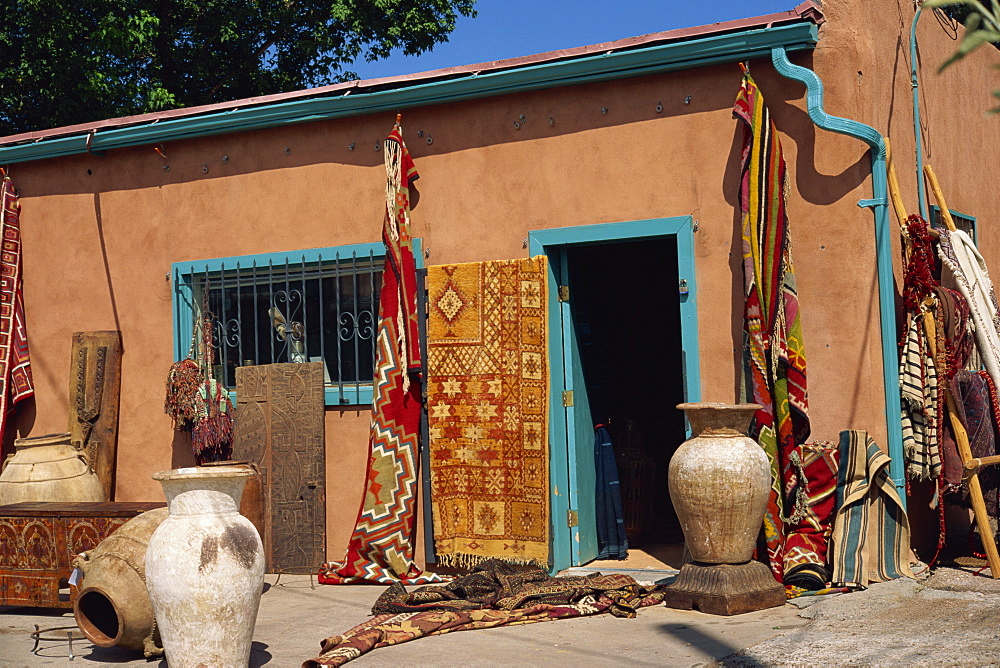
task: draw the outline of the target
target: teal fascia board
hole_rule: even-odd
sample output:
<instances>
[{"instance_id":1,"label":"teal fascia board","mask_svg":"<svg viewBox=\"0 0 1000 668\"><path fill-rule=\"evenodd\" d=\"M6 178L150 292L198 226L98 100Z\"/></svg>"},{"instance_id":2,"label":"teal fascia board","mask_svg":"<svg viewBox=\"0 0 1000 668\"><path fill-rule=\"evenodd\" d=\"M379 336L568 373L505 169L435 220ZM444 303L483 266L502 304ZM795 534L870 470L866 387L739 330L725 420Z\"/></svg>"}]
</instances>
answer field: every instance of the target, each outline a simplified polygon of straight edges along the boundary
<instances>
[{"instance_id":1,"label":"teal fascia board","mask_svg":"<svg viewBox=\"0 0 1000 668\"><path fill-rule=\"evenodd\" d=\"M822 82L816 73L807 68L792 64L783 48L777 47L772 51L772 61L776 70L785 77L805 84L807 89L807 107L810 118L820 128L859 139L871 147L873 198L858 203L862 206L871 207L875 218L876 252L887 431L889 441L886 448L891 459L889 473L905 509L906 491L901 422L901 402L899 390L899 361L896 343L895 289L892 262L891 236L889 226L886 151L885 143L880 133L872 127L859 122L830 115L824 111Z\"/></svg>"},{"instance_id":2,"label":"teal fascia board","mask_svg":"<svg viewBox=\"0 0 1000 668\"><path fill-rule=\"evenodd\" d=\"M626 51L618 51L479 74L471 73L459 77L364 93L351 88L343 94L231 110L171 120L158 120L137 125L49 139L29 143L0 147L0 163L7 164L213 135L240 132L438 104L551 88L661 73L729 62L769 57L774 47L789 51L813 49L818 41L818 27L809 21L679 41Z\"/></svg>"}]
</instances>

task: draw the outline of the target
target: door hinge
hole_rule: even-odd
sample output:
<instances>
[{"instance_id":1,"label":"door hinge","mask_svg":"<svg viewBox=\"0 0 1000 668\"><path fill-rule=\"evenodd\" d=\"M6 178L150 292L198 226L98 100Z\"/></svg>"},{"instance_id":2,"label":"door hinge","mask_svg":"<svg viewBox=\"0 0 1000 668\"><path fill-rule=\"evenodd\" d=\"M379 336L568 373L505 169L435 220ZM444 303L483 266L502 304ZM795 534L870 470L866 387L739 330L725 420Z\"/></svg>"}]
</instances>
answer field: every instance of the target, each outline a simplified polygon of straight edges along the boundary
<instances>
[{"instance_id":1,"label":"door hinge","mask_svg":"<svg viewBox=\"0 0 1000 668\"><path fill-rule=\"evenodd\" d=\"M563 391L562 396L562 403L563 407L572 407L574 404L574 392L571 390L567 391Z\"/></svg>"},{"instance_id":2,"label":"door hinge","mask_svg":"<svg viewBox=\"0 0 1000 668\"><path fill-rule=\"evenodd\" d=\"M568 302L570 298L570 293L568 285L558 285L558 302Z\"/></svg>"},{"instance_id":3,"label":"door hinge","mask_svg":"<svg viewBox=\"0 0 1000 668\"><path fill-rule=\"evenodd\" d=\"M569 528L576 527L579 525L578 510L568 510L567 521Z\"/></svg>"}]
</instances>

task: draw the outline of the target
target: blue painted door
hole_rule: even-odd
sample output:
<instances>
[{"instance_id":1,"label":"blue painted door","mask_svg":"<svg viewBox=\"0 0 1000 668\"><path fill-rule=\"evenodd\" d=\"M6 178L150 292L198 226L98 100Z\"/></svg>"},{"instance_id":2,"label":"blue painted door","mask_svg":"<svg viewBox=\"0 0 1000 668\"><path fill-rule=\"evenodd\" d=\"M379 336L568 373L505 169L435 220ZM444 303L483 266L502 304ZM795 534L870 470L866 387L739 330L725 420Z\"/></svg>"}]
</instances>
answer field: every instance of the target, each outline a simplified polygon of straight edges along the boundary
<instances>
[{"instance_id":1,"label":"blue painted door","mask_svg":"<svg viewBox=\"0 0 1000 668\"><path fill-rule=\"evenodd\" d=\"M578 315L573 305L570 269L566 246L558 251L559 291L559 318L562 342L562 363L563 373L562 408L566 429L567 442L568 506L565 520L569 530L570 554L573 566L584 564L596 558L598 551L596 530L595 489L596 476L593 451L594 445L594 430L581 357Z\"/></svg>"}]
</instances>

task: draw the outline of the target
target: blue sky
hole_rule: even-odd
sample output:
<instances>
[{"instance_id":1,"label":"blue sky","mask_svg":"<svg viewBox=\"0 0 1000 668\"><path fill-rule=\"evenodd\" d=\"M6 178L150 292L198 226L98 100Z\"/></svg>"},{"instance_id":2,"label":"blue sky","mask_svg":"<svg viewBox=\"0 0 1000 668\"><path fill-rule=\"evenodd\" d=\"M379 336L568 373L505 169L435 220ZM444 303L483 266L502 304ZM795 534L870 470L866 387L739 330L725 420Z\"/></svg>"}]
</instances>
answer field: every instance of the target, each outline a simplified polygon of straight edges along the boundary
<instances>
[{"instance_id":1,"label":"blue sky","mask_svg":"<svg viewBox=\"0 0 1000 668\"><path fill-rule=\"evenodd\" d=\"M554 50L582 46L655 32L745 18L790 10L802 0L604 0L477 0L478 15L475 19L460 18L448 42L437 46L432 52L416 57L396 56L372 63L358 62L348 67L364 78L391 76L533 54Z\"/></svg>"}]
</instances>

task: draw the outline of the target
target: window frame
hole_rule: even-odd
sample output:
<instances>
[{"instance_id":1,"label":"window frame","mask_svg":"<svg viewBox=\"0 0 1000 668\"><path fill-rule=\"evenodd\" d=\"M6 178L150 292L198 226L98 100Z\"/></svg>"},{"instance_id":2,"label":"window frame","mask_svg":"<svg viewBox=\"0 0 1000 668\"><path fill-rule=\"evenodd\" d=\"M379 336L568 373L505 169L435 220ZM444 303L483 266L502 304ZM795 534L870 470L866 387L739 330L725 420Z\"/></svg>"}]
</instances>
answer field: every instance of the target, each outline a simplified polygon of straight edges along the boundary
<instances>
[{"instance_id":1,"label":"window frame","mask_svg":"<svg viewBox=\"0 0 1000 668\"><path fill-rule=\"evenodd\" d=\"M978 246L978 225L977 218L953 209L949 208L949 211L954 219L960 219L963 221L968 221L971 227L972 231L971 237L974 245ZM931 217L931 228L945 228L944 220L941 214L941 207L938 205L931 205L931 210L933 213ZM956 224L959 230L963 228Z\"/></svg>"},{"instance_id":2,"label":"window frame","mask_svg":"<svg viewBox=\"0 0 1000 668\"><path fill-rule=\"evenodd\" d=\"M190 333L194 326L193 308L195 277L206 273L227 271L249 267L255 262L257 267L278 266L288 262L290 266L297 267L330 259L338 254L342 257L371 257L376 263L386 257L385 245L381 242L375 242L296 250L213 258L172 263L170 276L172 281L171 301L173 334L173 355L175 363L187 357L190 345ZM343 408L371 405L373 397L373 373L366 382L324 385L325 406ZM420 238L413 238L413 249L416 268L423 269L423 257ZM236 402L235 389L230 392L231 401Z\"/></svg>"}]
</instances>

